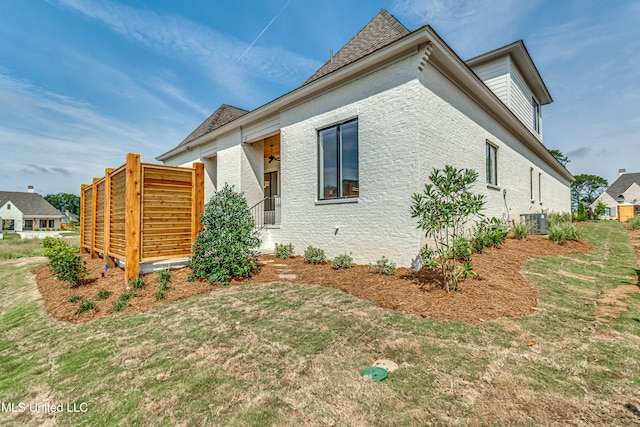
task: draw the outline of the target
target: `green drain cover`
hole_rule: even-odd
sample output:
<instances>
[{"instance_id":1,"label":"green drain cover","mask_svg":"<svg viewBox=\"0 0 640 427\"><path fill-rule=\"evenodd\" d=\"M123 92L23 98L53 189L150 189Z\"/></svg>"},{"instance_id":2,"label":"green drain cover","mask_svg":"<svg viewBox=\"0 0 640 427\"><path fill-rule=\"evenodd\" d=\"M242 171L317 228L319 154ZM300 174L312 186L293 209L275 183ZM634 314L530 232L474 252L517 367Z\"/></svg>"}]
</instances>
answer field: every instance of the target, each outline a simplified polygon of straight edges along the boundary
<instances>
[{"instance_id":1,"label":"green drain cover","mask_svg":"<svg viewBox=\"0 0 640 427\"><path fill-rule=\"evenodd\" d=\"M363 369L360 374L363 377L367 376L368 377L375 381L380 381L384 380L387 376L389 372L385 369L378 367L369 367L364 369Z\"/></svg>"}]
</instances>

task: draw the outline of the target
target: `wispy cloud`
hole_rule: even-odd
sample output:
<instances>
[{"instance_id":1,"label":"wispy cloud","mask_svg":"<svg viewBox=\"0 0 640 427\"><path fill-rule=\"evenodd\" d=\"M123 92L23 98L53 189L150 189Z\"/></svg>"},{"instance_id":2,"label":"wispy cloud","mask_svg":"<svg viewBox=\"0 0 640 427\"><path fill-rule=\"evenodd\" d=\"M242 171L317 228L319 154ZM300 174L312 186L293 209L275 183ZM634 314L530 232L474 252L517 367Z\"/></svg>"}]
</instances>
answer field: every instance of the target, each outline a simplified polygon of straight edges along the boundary
<instances>
[{"instance_id":1,"label":"wispy cloud","mask_svg":"<svg viewBox=\"0 0 640 427\"><path fill-rule=\"evenodd\" d=\"M254 47L249 53L247 44L234 38L223 35L203 25L179 16L160 15L153 11L137 9L133 7L113 2L98 2L90 0L59 0L60 4L108 25L111 29L162 54L190 63L194 63L203 69L203 73L213 78L219 85L235 89L242 74L251 77L288 85L299 83L321 65L319 62L280 48L277 56L274 53L274 47L264 48ZM231 66L238 57L242 57L233 73L229 73ZM252 84L246 79L241 83Z\"/></svg>"},{"instance_id":2,"label":"wispy cloud","mask_svg":"<svg viewBox=\"0 0 640 427\"><path fill-rule=\"evenodd\" d=\"M115 117L101 113L96 107L85 101L38 87L23 79L17 79L0 70L0 115L3 119L0 125L0 144L9 149L3 150L3 172L9 174L18 186L15 190L21 190L26 180L48 191L77 192L81 183L90 181L92 177L101 175L106 167L113 167L121 164L127 151L140 152L146 161L151 161L158 152L158 140L170 144L182 137L173 129L165 127L160 123L145 127L137 123L130 123Z\"/></svg>"},{"instance_id":3,"label":"wispy cloud","mask_svg":"<svg viewBox=\"0 0 640 427\"><path fill-rule=\"evenodd\" d=\"M470 0L397 0L393 3L392 11L404 22L412 26L431 25L464 59L482 53L477 51L483 40L487 43L496 43L503 38L516 37L517 22L528 14L535 7L536 1L523 2L516 0L488 0L484 1ZM486 31L489 25L492 31Z\"/></svg>"},{"instance_id":4,"label":"wispy cloud","mask_svg":"<svg viewBox=\"0 0 640 427\"><path fill-rule=\"evenodd\" d=\"M72 175L71 171L65 168L59 167L50 167L39 165L31 164L27 164L23 167L22 171L27 174L36 175L40 175L44 174L49 175L53 174L58 175L67 176L67 177Z\"/></svg>"}]
</instances>

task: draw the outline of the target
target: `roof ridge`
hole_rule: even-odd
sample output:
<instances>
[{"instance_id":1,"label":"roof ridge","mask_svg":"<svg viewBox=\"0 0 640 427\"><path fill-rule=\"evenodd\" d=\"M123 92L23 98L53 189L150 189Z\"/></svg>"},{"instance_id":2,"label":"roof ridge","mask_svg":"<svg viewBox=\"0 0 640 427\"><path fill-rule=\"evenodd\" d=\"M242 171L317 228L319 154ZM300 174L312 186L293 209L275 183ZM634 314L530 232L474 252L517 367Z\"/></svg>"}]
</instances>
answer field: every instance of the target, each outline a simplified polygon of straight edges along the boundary
<instances>
[{"instance_id":1,"label":"roof ridge","mask_svg":"<svg viewBox=\"0 0 640 427\"><path fill-rule=\"evenodd\" d=\"M379 49L388 45L400 38L411 32L392 15L383 8L341 48L310 77L302 86L306 85L322 77L348 65Z\"/></svg>"},{"instance_id":2,"label":"roof ridge","mask_svg":"<svg viewBox=\"0 0 640 427\"><path fill-rule=\"evenodd\" d=\"M178 145L183 145L196 139L244 115L249 113L250 111L224 103L223 103L193 131Z\"/></svg>"}]
</instances>

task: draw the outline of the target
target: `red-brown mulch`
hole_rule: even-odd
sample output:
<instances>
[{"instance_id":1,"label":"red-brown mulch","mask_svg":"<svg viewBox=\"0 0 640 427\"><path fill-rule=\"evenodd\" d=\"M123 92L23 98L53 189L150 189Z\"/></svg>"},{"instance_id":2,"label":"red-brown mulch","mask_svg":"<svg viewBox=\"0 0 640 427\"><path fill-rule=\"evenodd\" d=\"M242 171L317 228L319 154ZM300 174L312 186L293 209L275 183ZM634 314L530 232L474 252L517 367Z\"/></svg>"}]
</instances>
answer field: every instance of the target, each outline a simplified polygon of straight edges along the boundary
<instances>
[{"instance_id":1,"label":"red-brown mulch","mask_svg":"<svg viewBox=\"0 0 640 427\"><path fill-rule=\"evenodd\" d=\"M518 317L533 312L537 303L538 290L527 280L518 273L526 259L533 257L589 252L593 248L585 240L558 245L541 236L530 236L524 242L509 237L501 248L487 248L480 254L474 254L473 261L478 278L465 280L458 291L447 292L443 289L441 280L436 273L424 269L418 272L405 268L399 268L394 276L380 275L369 266L358 265L350 269L334 270L329 262L319 265L306 264L300 256L282 260L266 254L259 259L265 263L258 274L251 278L231 281L231 285L290 281L303 284L313 284L336 288L361 298L373 301L383 307L429 318L474 323L504 317ZM155 294L160 281L157 273L144 275L145 285L143 289L135 292L136 296L129 300L129 308L120 312L112 312L112 305L125 291L123 283L124 272L116 268L107 271L103 279L104 260L85 257L90 275L86 283L70 289L54 277L46 263L33 270L47 309L56 318L73 322L83 322L124 313L143 311L160 304L219 289L204 282L188 282L187 278L191 271L187 268L172 271L171 289L165 292L166 299L156 301ZM84 300L93 299L97 308L77 315L78 303L69 303L69 298L76 293ZM97 292L108 289L112 294L107 300L97 301ZM295 275L295 279L282 279L280 274Z\"/></svg>"}]
</instances>

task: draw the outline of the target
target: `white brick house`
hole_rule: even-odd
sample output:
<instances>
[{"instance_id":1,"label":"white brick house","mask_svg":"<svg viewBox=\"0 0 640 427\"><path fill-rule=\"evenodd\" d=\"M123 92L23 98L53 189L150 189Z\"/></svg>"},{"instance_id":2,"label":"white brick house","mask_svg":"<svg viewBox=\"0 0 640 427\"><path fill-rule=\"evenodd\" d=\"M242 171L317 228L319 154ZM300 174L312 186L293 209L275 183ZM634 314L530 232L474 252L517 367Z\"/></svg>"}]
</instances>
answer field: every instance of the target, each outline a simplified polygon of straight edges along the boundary
<instances>
[{"instance_id":1,"label":"white brick house","mask_svg":"<svg viewBox=\"0 0 640 427\"><path fill-rule=\"evenodd\" d=\"M569 212L571 174L561 166L542 144L541 106L552 100L521 40L464 63L428 25L411 33L384 9L301 87L251 112L223 105L177 147L157 158L167 164L186 165L199 161L205 163L205 201L225 182L244 192L250 206L277 194L264 221L273 223L262 230L263 248L272 250L274 243L293 243L298 253L311 244L324 249L329 257L349 252L358 263L374 262L384 255L402 267L413 264L426 240L410 215L411 195L422 190L432 169L450 165L478 170L481 179L471 190L486 195L486 215L518 220L520 214L544 211Z\"/></svg>"}]
</instances>

